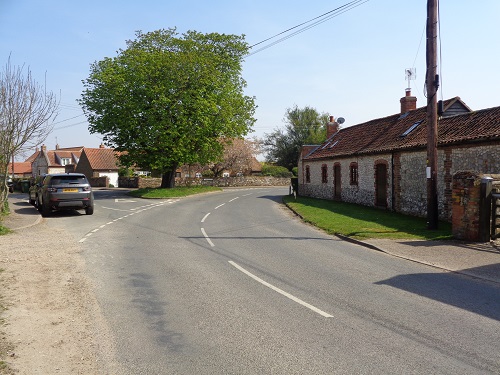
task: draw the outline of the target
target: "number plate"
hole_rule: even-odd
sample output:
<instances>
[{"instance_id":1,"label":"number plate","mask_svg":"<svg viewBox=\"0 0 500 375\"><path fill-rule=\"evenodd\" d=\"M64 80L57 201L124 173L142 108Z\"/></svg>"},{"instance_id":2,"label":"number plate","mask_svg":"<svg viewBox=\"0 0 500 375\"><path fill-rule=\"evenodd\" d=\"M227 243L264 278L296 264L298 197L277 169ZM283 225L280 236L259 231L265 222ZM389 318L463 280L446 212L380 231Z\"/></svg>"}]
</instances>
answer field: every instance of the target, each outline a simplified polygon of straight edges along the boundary
<instances>
[{"instance_id":1,"label":"number plate","mask_svg":"<svg viewBox=\"0 0 500 375\"><path fill-rule=\"evenodd\" d=\"M76 188L63 188L63 192L78 192L78 189Z\"/></svg>"}]
</instances>

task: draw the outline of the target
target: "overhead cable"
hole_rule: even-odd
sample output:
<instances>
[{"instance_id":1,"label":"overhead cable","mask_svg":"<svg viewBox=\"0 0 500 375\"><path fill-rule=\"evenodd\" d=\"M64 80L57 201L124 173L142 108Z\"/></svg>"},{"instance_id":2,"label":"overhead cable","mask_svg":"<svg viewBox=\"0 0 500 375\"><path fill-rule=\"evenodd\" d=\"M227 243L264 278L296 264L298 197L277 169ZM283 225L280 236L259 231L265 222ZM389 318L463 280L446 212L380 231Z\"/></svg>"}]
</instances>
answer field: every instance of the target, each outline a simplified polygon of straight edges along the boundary
<instances>
[{"instance_id":1,"label":"overhead cable","mask_svg":"<svg viewBox=\"0 0 500 375\"><path fill-rule=\"evenodd\" d=\"M246 58L271 47L316 26L342 14L359 6L369 1L370 0L354 0L337 8L312 19L295 26L273 36L251 46L250 49L265 42L275 38L299 27L304 26L298 30L256 50L246 55Z\"/></svg>"}]
</instances>

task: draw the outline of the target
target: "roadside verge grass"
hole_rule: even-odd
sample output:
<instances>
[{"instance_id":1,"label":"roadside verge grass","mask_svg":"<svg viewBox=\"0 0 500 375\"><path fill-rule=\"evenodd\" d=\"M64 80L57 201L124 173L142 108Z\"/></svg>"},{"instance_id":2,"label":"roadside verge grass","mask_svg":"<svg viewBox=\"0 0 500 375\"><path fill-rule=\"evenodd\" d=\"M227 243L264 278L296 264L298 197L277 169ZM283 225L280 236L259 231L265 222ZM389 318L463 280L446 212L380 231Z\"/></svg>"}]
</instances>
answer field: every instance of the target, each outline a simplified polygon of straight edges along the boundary
<instances>
[{"instance_id":1,"label":"roadside verge grass","mask_svg":"<svg viewBox=\"0 0 500 375\"><path fill-rule=\"evenodd\" d=\"M183 187L176 187L167 189L163 188L143 188L129 192L129 195L136 197L145 198L149 198L158 199L186 197L191 195L205 193L209 192L222 191L222 189L218 187L208 186L195 186L187 187L181 186Z\"/></svg>"},{"instance_id":2,"label":"roadside verge grass","mask_svg":"<svg viewBox=\"0 0 500 375\"><path fill-rule=\"evenodd\" d=\"M412 216L404 215L385 210L348 203L303 197L285 196L283 201L306 221L330 234L338 234L360 240L372 238L387 239L405 239L438 240L452 239L451 224L446 222L439 222L439 230L427 230L427 219Z\"/></svg>"}]
</instances>

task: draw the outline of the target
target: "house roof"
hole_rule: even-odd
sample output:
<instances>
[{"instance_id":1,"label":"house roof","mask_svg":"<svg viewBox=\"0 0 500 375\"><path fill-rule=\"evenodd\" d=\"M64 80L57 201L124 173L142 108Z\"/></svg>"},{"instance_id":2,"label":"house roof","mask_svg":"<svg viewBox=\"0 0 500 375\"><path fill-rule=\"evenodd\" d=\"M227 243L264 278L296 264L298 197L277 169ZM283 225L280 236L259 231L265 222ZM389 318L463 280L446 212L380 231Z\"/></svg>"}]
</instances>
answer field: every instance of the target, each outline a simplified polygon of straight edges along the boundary
<instances>
[{"instance_id":1,"label":"house roof","mask_svg":"<svg viewBox=\"0 0 500 375\"><path fill-rule=\"evenodd\" d=\"M425 148L427 144L427 120L426 107L421 107L411 111L373 120L360 124L341 129L322 144L314 149L304 156L304 160L310 160L346 156L388 152L416 148ZM469 141L500 139L500 107L496 107L477 111L472 111L457 97L443 102L444 111L443 115L438 121L438 145L461 143Z\"/></svg>"},{"instance_id":2,"label":"house roof","mask_svg":"<svg viewBox=\"0 0 500 375\"><path fill-rule=\"evenodd\" d=\"M14 173L17 174L30 174L32 170L31 163L32 162L15 162L13 163L9 163L8 168L8 173L11 174L13 173L12 168L13 164L14 164Z\"/></svg>"},{"instance_id":3,"label":"house roof","mask_svg":"<svg viewBox=\"0 0 500 375\"><path fill-rule=\"evenodd\" d=\"M44 146L42 146L42 150L38 150L25 160L30 163L31 163L40 157L46 157L49 167L58 167L63 166L62 159L71 159L71 164L77 164L81 155L81 153L84 147L83 146L64 148L57 148L54 150L46 150Z\"/></svg>"},{"instance_id":4,"label":"house roof","mask_svg":"<svg viewBox=\"0 0 500 375\"><path fill-rule=\"evenodd\" d=\"M118 166L117 153L114 149L108 148L84 148L83 152L86 156L93 170L118 170Z\"/></svg>"}]
</instances>

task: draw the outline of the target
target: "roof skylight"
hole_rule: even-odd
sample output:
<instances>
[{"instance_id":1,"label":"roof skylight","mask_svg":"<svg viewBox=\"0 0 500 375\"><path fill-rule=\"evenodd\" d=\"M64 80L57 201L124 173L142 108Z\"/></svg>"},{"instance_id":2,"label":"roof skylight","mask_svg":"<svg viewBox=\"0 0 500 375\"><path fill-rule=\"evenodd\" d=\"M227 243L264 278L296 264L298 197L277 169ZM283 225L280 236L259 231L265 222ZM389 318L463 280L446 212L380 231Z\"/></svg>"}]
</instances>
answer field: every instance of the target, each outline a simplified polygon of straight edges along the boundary
<instances>
[{"instance_id":1,"label":"roof skylight","mask_svg":"<svg viewBox=\"0 0 500 375\"><path fill-rule=\"evenodd\" d=\"M404 137L408 135L409 134L423 122L423 120L421 120L416 122L401 135L401 137Z\"/></svg>"}]
</instances>

